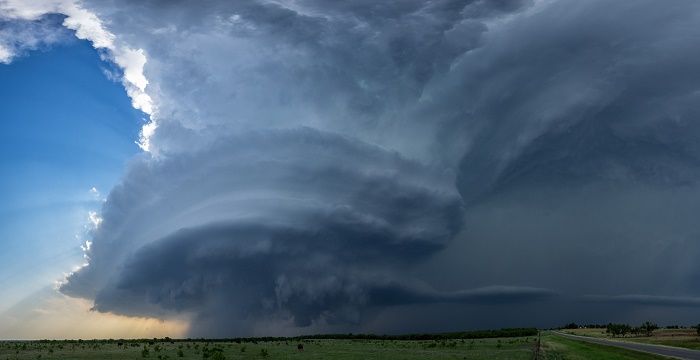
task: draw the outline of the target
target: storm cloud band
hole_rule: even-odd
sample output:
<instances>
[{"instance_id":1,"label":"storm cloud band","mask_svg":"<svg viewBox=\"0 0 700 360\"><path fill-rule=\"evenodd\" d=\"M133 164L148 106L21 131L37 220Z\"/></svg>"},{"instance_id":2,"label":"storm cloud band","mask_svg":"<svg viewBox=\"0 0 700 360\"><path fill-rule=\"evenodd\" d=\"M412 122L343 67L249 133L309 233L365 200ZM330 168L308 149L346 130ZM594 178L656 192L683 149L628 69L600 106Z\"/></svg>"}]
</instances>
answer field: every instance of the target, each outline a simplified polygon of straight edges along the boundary
<instances>
[{"instance_id":1,"label":"storm cloud band","mask_svg":"<svg viewBox=\"0 0 700 360\"><path fill-rule=\"evenodd\" d=\"M697 212L700 196L700 131L698 127L700 4L694 0L614 2L600 0L508 1L452 0L379 2L373 1L204 1L195 5L182 1L86 1L82 4L99 18L120 43L142 50L131 68L143 69L140 91L152 98L158 126L148 138L152 153L136 158L103 207L101 226L94 231L88 266L69 276L61 291L95 300L96 310L135 315L192 314L192 334L251 333L259 322L282 323L294 328L350 323L360 328L402 330L405 318L448 326L510 325L557 298L554 294L654 294L660 297L631 300L662 303L664 293L696 298L700 279ZM581 316L590 319L637 315L620 301L616 310L591 301ZM546 318L528 318L551 327L572 312L562 300ZM442 303L452 313L425 320L409 309L441 310ZM523 313L470 313L491 303Z\"/></svg>"},{"instance_id":2,"label":"storm cloud band","mask_svg":"<svg viewBox=\"0 0 700 360\"><path fill-rule=\"evenodd\" d=\"M429 168L377 147L339 136L305 129L249 133L217 142L205 151L179 157L137 161L130 170L130 180L112 191L102 212L103 220L93 234L93 244L88 253L90 264L72 276L61 290L68 294L95 299L95 310L138 316L204 312L211 306L217 306L220 322L259 317L288 315L300 327L320 319L330 322L341 316L339 312L356 311L381 300L370 294L378 281L400 280L404 269L440 250L460 228L463 206L448 177L440 178Z\"/></svg>"}]
</instances>

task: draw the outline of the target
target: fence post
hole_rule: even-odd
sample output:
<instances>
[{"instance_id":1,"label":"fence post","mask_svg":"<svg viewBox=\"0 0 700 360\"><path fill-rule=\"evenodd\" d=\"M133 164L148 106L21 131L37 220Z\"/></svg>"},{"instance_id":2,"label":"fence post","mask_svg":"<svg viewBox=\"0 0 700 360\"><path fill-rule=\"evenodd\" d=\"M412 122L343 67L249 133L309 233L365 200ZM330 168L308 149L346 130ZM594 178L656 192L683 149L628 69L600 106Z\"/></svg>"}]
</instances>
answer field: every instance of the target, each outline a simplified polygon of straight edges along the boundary
<instances>
[{"instance_id":1,"label":"fence post","mask_svg":"<svg viewBox=\"0 0 700 360\"><path fill-rule=\"evenodd\" d=\"M539 360L540 358L541 339L541 332L542 331L538 330L537 339L535 346L534 353L534 358L535 360Z\"/></svg>"}]
</instances>

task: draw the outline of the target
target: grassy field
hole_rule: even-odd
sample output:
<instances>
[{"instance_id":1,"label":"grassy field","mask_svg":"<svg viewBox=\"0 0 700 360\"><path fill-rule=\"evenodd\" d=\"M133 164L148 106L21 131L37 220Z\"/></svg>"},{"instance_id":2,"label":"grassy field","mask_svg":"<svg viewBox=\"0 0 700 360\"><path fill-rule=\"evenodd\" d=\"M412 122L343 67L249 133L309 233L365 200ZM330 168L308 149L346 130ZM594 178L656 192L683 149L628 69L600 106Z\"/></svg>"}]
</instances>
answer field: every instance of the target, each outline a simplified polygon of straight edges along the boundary
<instances>
[{"instance_id":1,"label":"grassy field","mask_svg":"<svg viewBox=\"0 0 700 360\"><path fill-rule=\"evenodd\" d=\"M585 359L608 360L640 360L667 359L664 357L648 354L612 347L582 342L565 338L551 334L547 334L542 336L541 354L540 358L546 360L581 360Z\"/></svg>"},{"instance_id":2,"label":"grassy field","mask_svg":"<svg viewBox=\"0 0 700 360\"><path fill-rule=\"evenodd\" d=\"M574 335L587 336L605 338L610 338L610 336L606 333L606 329L596 328L582 328L578 329L567 329L561 330L562 332Z\"/></svg>"},{"instance_id":3,"label":"grassy field","mask_svg":"<svg viewBox=\"0 0 700 360\"><path fill-rule=\"evenodd\" d=\"M379 340L308 340L303 342L304 348L303 352L297 350L298 342L275 341L252 343L219 342L215 343L195 342L149 342L127 343L121 346L114 342L18 342L0 342L0 360L17 359L148 359L208 359L212 360L231 359L396 359L528 359L532 359L536 337L517 338L429 341Z\"/></svg>"},{"instance_id":4,"label":"grassy field","mask_svg":"<svg viewBox=\"0 0 700 360\"><path fill-rule=\"evenodd\" d=\"M236 359L401 359L409 360L414 359L492 359L525 360L533 359L536 337L525 337L484 339L415 340L362 340L318 339L297 341L217 342L193 341L126 341L121 344L116 341L13 341L0 342L0 360L97 359L207 359L211 360ZM599 359L604 360L663 359L663 357L612 347L582 342L544 332L541 338L540 359L553 360L568 360ZM677 345L690 334L680 331L660 330L658 335L650 338L626 338L634 341ZM598 329L578 329L570 332L575 334L602 337L607 336ZM303 344L304 351L296 350L299 343Z\"/></svg>"},{"instance_id":5,"label":"grassy field","mask_svg":"<svg viewBox=\"0 0 700 360\"><path fill-rule=\"evenodd\" d=\"M700 338L697 334L696 330L691 328L685 329L659 329L654 331L652 336L635 336L617 337L616 340L621 340L634 342L655 344L700 350ZM574 329L572 330L564 330L564 332L578 335L611 338L605 333L605 329Z\"/></svg>"}]
</instances>

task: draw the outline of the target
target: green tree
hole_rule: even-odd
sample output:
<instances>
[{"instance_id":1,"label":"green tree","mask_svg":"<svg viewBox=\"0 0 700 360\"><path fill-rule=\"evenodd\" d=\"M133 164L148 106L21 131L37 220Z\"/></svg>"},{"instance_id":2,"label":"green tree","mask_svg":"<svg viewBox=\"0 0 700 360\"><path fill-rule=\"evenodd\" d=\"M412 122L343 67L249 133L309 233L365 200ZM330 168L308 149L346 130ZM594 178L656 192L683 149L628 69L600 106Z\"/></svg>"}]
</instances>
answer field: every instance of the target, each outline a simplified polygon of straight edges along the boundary
<instances>
[{"instance_id":1,"label":"green tree","mask_svg":"<svg viewBox=\"0 0 700 360\"><path fill-rule=\"evenodd\" d=\"M652 336L654 330L658 329L658 328L657 324L652 323L648 321L647 321L640 326L640 327L646 335L647 336Z\"/></svg>"},{"instance_id":2,"label":"green tree","mask_svg":"<svg viewBox=\"0 0 700 360\"><path fill-rule=\"evenodd\" d=\"M629 325L623 324L615 324L611 323L607 325L606 330L607 333L611 334L612 337L620 336L624 336L629 333L632 329Z\"/></svg>"}]
</instances>

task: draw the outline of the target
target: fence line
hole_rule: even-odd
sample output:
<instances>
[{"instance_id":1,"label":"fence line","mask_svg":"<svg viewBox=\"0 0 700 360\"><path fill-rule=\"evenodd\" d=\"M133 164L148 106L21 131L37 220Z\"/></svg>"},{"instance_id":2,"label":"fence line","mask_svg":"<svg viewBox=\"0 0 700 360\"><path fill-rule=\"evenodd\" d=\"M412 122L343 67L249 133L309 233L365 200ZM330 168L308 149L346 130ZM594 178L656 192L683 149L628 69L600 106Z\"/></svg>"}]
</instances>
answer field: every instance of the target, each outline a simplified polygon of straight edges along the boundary
<instances>
[{"instance_id":1,"label":"fence line","mask_svg":"<svg viewBox=\"0 0 700 360\"><path fill-rule=\"evenodd\" d=\"M540 360L541 346L541 331L538 330L537 339L533 353L534 357L533 355L534 360Z\"/></svg>"}]
</instances>

